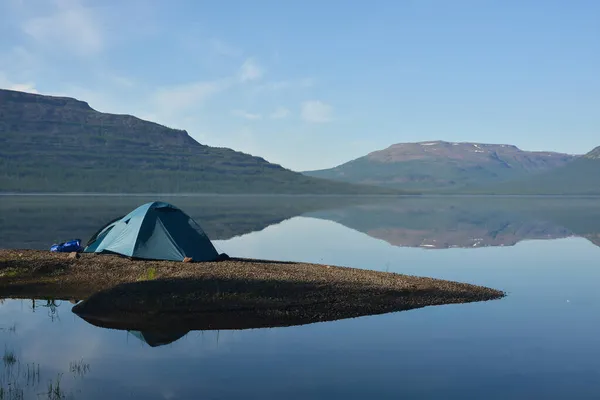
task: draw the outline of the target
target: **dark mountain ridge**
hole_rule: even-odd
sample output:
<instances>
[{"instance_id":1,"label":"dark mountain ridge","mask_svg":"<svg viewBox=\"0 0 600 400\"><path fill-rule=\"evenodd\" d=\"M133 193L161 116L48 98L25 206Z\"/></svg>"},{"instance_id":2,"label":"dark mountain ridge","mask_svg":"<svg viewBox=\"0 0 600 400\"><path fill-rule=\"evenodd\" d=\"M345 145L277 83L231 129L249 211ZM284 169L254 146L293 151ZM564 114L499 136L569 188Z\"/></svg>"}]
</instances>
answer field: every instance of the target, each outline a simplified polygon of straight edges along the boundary
<instances>
[{"instance_id":1,"label":"dark mountain ridge","mask_svg":"<svg viewBox=\"0 0 600 400\"><path fill-rule=\"evenodd\" d=\"M224 193L276 193L347 194L394 193L398 192L307 177L257 157L225 148L210 147L197 142L184 130L173 129L129 115L101 113L91 108L86 102L70 98L48 96L0 89L0 192L119 192L128 193L145 192L178 193L201 192Z\"/></svg>"}]
</instances>

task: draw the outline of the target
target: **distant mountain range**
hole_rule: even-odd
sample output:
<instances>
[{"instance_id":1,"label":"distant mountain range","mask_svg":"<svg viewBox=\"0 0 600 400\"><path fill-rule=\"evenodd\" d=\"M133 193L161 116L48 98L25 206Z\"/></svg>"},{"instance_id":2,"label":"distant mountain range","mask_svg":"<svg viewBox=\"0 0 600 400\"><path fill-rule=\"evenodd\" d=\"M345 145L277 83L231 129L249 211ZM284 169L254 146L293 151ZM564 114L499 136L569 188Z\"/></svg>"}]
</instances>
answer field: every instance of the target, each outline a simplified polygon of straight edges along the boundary
<instances>
[{"instance_id":1,"label":"distant mountain range","mask_svg":"<svg viewBox=\"0 0 600 400\"><path fill-rule=\"evenodd\" d=\"M306 176L253 156L225 148L210 147L196 142L186 131L172 129L128 115L117 115L98 112L85 102L70 98L47 96L0 89L0 192L61 192L178 193L201 192L224 193L287 193L334 194L395 193L387 189L336 182Z\"/></svg>"},{"instance_id":2,"label":"distant mountain range","mask_svg":"<svg viewBox=\"0 0 600 400\"><path fill-rule=\"evenodd\" d=\"M396 144L330 169L298 173L268 162L262 158L224 148L215 148L198 143L183 130L172 129L128 115L117 115L98 112L85 102L70 98L48 96L0 89L0 192L199 193L330 194L395 194L425 192L444 193L505 194L600 194L600 147L583 156L551 152L529 152L507 144L459 143L440 141Z\"/></svg>"},{"instance_id":3,"label":"distant mountain range","mask_svg":"<svg viewBox=\"0 0 600 400\"><path fill-rule=\"evenodd\" d=\"M502 144L467 143L456 143L441 141L395 144L383 150L377 151L330 169L307 171L303 174L310 176L347 182L426 191L447 191L486 186L501 182L520 180L535 175L555 170L566 165L575 160L578 156L552 152L534 152L524 151L512 145Z\"/></svg>"}]
</instances>

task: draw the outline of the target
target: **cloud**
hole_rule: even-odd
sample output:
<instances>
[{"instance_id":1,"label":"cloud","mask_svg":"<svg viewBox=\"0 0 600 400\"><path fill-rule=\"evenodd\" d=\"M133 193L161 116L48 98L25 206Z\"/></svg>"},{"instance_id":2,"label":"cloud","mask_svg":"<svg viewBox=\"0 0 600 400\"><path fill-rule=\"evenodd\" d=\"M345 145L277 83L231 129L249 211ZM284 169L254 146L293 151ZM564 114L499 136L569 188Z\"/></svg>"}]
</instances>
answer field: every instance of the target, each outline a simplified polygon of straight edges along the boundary
<instances>
[{"instance_id":1,"label":"cloud","mask_svg":"<svg viewBox=\"0 0 600 400\"><path fill-rule=\"evenodd\" d=\"M312 87L315 83L314 79L312 78L304 78L299 81L300 86L305 87Z\"/></svg>"},{"instance_id":2,"label":"cloud","mask_svg":"<svg viewBox=\"0 0 600 400\"><path fill-rule=\"evenodd\" d=\"M306 88L310 87L314 85L314 80L311 78L302 78L304 79L292 80L283 80L268 82L261 84L256 86L255 91L259 92L264 91L271 91L273 92L297 88Z\"/></svg>"},{"instance_id":3,"label":"cloud","mask_svg":"<svg viewBox=\"0 0 600 400\"><path fill-rule=\"evenodd\" d=\"M129 77L117 75L109 75L107 78L111 81L118 86L129 88L135 86L135 81Z\"/></svg>"},{"instance_id":4,"label":"cloud","mask_svg":"<svg viewBox=\"0 0 600 400\"><path fill-rule=\"evenodd\" d=\"M260 66L252 59L247 59L241 66L239 75L242 82L254 81L260 79L263 75L264 72Z\"/></svg>"},{"instance_id":5,"label":"cloud","mask_svg":"<svg viewBox=\"0 0 600 400\"><path fill-rule=\"evenodd\" d=\"M233 46L225 42L214 38L209 40L209 44L213 51L221 56L233 58L242 56L242 52L240 49Z\"/></svg>"},{"instance_id":6,"label":"cloud","mask_svg":"<svg viewBox=\"0 0 600 400\"><path fill-rule=\"evenodd\" d=\"M153 100L155 106L163 113L171 114L175 112L181 112L203 105L207 100L230 87L232 83L227 79L211 81L202 81L165 87L161 88L154 93Z\"/></svg>"},{"instance_id":7,"label":"cloud","mask_svg":"<svg viewBox=\"0 0 600 400\"><path fill-rule=\"evenodd\" d=\"M197 112L199 107L218 94L234 88L247 82L257 80L261 78L263 74L263 70L253 59L249 58L240 67L237 75L229 76L220 79L209 81L202 81L176 85L160 88L153 94L151 108L144 113L154 115L162 121L171 122L176 120L181 121L190 111ZM236 110L231 113L239 117L251 120L261 119L262 115L248 112L241 110Z\"/></svg>"},{"instance_id":8,"label":"cloud","mask_svg":"<svg viewBox=\"0 0 600 400\"><path fill-rule=\"evenodd\" d=\"M284 107L280 106L276 108L274 112L270 114L270 118L275 119L282 119L288 117L290 114L290 110Z\"/></svg>"},{"instance_id":9,"label":"cloud","mask_svg":"<svg viewBox=\"0 0 600 400\"><path fill-rule=\"evenodd\" d=\"M66 49L79 55L90 55L100 53L104 46L104 40L97 17L92 10L83 6L76 1L61 0L56 2L56 7L49 15L31 18L25 21L22 26L23 31L37 42L51 50L58 51Z\"/></svg>"},{"instance_id":10,"label":"cloud","mask_svg":"<svg viewBox=\"0 0 600 400\"><path fill-rule=\"evenodd\" d=\"M331 121L333 113L333 107L321 101L317 100L303 102L301 106L301 118L307 122L316 123L323 123Z\"/></svg>"},{"instance_id":11,"label":"cloud","mask_svg":"<svg viewBox=\"0 0 600 400\"><path fill-rule=\"evenodd\" d=\"M252 113L242 110L234 110L233 109L232 114L233 115L250 120L255 120L262 119L262 115L260 114Z\"/></svg>"},{"instance_id":12,"label":"cloud","mask_svg":"<svg viewBox=\"0 0 600 400\"><path fill-rule=\"evenodd\" d=\"M39 93L37 89L35 88L35 84L31 82L26 82L28 83L18 83L8 86L8 89L11 90L26 92L31 93L35 93L35 94Z\"/></svg>"},{"instance_id":13,"label":"cloud","mask_svg":"<svg viewBox=\"0 0 600 400\"><path fill-rule=\"evenodd\" d=\"M6 81L2 84L7 87L8 76L10 75L10 80L12 83L19 82L31 82L41 80L38 73L42 72L43 64L35 55L23 47L21 46L15 46L11 48L0 52L0 65L7 69L0 71L0 79Z\"/></svg>"},{"instance_id":14,"label":"cloud","mask_svg":"<svg viewBox=\"0 0 600 400\"><path fill-rule=\"evenodd\" d=\"M0 70L0 87L5 89L25 92L34 93L39 93L35 86L35 83L31 82L16 82L9 79L7 75Z\"/></svg>"}]
</instances>

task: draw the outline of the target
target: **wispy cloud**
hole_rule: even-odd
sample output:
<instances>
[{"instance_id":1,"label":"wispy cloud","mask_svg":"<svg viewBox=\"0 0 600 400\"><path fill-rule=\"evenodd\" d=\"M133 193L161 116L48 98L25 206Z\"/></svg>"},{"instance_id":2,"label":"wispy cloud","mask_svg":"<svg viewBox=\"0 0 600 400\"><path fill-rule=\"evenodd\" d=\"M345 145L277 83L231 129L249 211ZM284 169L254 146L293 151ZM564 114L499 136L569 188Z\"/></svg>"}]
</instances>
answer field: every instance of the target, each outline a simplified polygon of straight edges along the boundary
<instances>
[{"instance_id":1,"label":"wispy cloud","mask_svg":"<svg viewBox=\"0 0 600 400\"><path fill-rule=\"evenodd\" d=\"M262 119L262 115L261 114L253 113L243 110L233 110L231 113L236 116L246 119L251 120L257 120Z\"/></svg>"},{"instance_id":2,"label":"wispy cloud","mask_svg":"<svg viewBox=\"0 0 600 400\"><path fill-rule=\"evenodd\" d=\"M263 75L263 68L252 58L246 60L239 68L237 74L216 80L192 82L184 84L162 87L155 91L152 97L152 101L151 110L147 113L154 115L162 121L171 122L176 120L180 122L192 112L198 112L205 103L220 93L238 88L244 87L246 83L260 79ZM257 120L262 118L262 115L241 110L234 110L231 114L249 120Z\"/></svg>"},{"instance_id":3,"label":"wispy cloud","mask_svg":"<svg viewBox=\"0 0 600 400\"><path fill-rule=\"evenodd\" d=\"M103 68L95 73L95 77L105 86L108 85L117 89L129 89L133 88L137 84L136 80L128 76L112 71L108 68Z\"/></svg>"},{"instance_id":4,"label":"wispy cloud","mask_svg":"<svg viewBox=\"0 0 600 400\"><path fill-rule=\"evenodd\" d=\"M38 74L43 67L43 63L31 52L21 46L15 46L5 51L0 51L0 65L3 69L0 74L4 74L4 86L7 86L7 80L13 83L18 82L34 82L40 79Z\"/></svg>"},{"instance_id":5,"label":"wispy cloud","mask_svg":"<svg viewBox=\"0 0 600 400\"><path fill-rule=\"evenodd\" d=\"M259 79L263 76L264 72L260 65L254 60L250 58L245 61L242 65L240 69L239 76L242 82L254 81Z\"/></svg>"},{"instance_id":6,"label":"wispy cloud","mask_svg":"<svg viewBox=\"0 0 600 400\"><path fill-rule=\"evenodd\" d=\"M312 87L315 83L315 82L314 78L304 78L299 81L299 82L301 86L306 87Z\"/></svg>"},{"instance_id":7,"label":"wispy cloud","mask_svg":"<svg viewBox=\"0 0 600 400\"><path fill-rule=\"evenodd\" d=\"M107 78L117 85L123 87L130 88L134 86L135 86L135 81L132 79L128 77L119 75L111 75Z\"/></svg>"},{"instance_id":8,"label":"wispy cloud","mask_svg":"<svg viewBox=\"0 0 600 400\"><path fill-rule=\"evenodd\" d=\"M282 80L267 82L261 84L256 86L255 90L259 92L266 91L281 91L289 89L300 88L308 88L314 85L314 79L310 78L302 78L304 79L288 80Z\"/></svg>"},{"instance_id":9,"label":"wispy cloud","mask_svg":"<svg viewBox=\"0 0 600 400\"><path fill-rule=\"evenodd\" d=\"M0 88L4 88L4 89L20 91L32 93L39 93L35 86L35 83L31 82L16 82L10 79L5 72L0 71Z\"/></svg>"},{"instance_id":10,"label":"wispy cloud","mask_svg":"<svg viewBox=\"0 0 600 400\"><path fill-rule=\"evenodd\" d=\"M240 57L243 53L240 49L230 44L218 39L214 38L209 40L209 44L212 50L216 53L222 56L234 58L235 57Z\"/></svg>"},{"instance_id":11,"label":"wispy cloud","mask_svg":"<svg viewBox=\"0 0 600 400\"><path fill-rule=\"evenodd\" d=\"M314 123L323 123L331 121L333 116L333 107L321 101L318 100L304 101L301 106L301 118L307 122Z\"/></svg>"},{"instance_id":12,"label":"wispy cloud","mask_svg":"<svg viewBox=\"0 0 600 400\"><path fill-rule=\"evenodd\" d=\"M289 116L290 114L290 110L284 107L280 106L276 108L274 112L273 112L268 116L272 119L283 119Z\"/></svg>"},{"instance_id":13,"label":"wispy cloud","mask_svg":"<svg viewBox=\"0 0 600 400\"><path fill-rule=\"evenodd\" d=\"M47 48L59 51L69 50L79 55L89 55L96 54L102 51L104 46L104 38L97 18L92 9L85 7L75 0L71 1L56 1L53 11L47 15L31 18L24 21L22 25L23 31L37 42Z\"/></svg>"},{"instance_id":14,"label":"wispy cloud","mask_svg":"<svg viewBox=\"0 0 600 400\"><path fill-rule=\"evenodd\" d=\"M16 83L8 86L8 89L11 90L26 92L31 93L39 93L37 89L35 88L35 84L32 82L28 82L24 83Z\"/></svg>"},{"instance_id":15,"label":"wispy cloud","mask_svg":"<svg viewBox=\"0 0 600 400\"><path fill-rule=\"evenodd\" d=\"M184 112L190 109L203 105L207 100L230 87L231 83L229 79L211 81L201 81L178 85L163 87L157 90L153 97L154 104L161 113L171 114Z\"/></svg>"}]
</instances>

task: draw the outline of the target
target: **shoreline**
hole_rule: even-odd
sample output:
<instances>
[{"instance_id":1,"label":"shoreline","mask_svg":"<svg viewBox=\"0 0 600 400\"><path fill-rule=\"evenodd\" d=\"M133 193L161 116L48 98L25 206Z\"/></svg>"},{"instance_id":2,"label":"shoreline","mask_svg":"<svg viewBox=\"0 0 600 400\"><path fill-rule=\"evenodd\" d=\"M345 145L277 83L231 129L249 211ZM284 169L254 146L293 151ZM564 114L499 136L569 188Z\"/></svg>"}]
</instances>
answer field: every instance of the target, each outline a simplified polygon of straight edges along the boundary
<instances>
[{"instance_id":1,"label":"shoreline","mask_svg":"<svg viewBox=\"0 0 600 400\"><path fill-rule=\"evenodd\" d=\"M240 329L273 326L287 326L380 314L437 305L466 303L492 300L504 297L504 292L486 287L444 280L328 265L233 258L221 261L194 263L132 260L115 255L79 254L77 258L71 258L68 253L30 250L0 250L0 298L58 298L78 302L72 311L91 324L118 329L160 330L171 329Z\"/></svg>"},{"instance_id":2,"label":"shoreline","mask_svg":"<svg viewBox=\"0 0 600 400\"><path fill-rule=\"evenodd\" d=\"M351 197L364 198L402 198L406 197L411 198L523 198L594 198L600 198L600 193L549 193L545 194L509 193L475 193L465 192L453 193L420 191L408 193L354 194L332 193L327 194L295 193L244 193L210 192L170 193L148 192L126 192L122 193L116 192L0 192L0 197L41 197L45 196L54 197L154 197L235 197L245 198L252 197L260 198L265 197L322 198Z\"/></svg>"}]
</instances>

